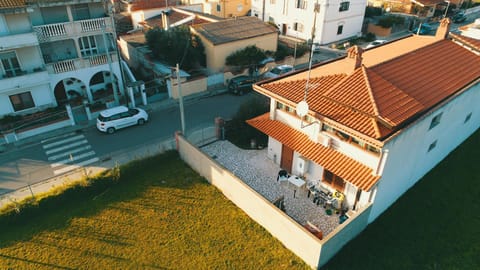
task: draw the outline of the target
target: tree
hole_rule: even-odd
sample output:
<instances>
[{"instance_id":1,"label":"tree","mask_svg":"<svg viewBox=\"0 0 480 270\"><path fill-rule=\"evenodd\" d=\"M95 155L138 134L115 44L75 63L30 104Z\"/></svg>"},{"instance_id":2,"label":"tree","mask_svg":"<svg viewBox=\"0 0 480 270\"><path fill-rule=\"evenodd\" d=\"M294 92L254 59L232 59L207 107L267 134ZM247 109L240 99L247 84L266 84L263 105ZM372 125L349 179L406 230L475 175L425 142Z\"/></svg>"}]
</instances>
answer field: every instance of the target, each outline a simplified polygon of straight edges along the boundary
<instances>
[{"instance_id":1,"label":"tree","mask_svg":"<svg viewBox=\"0 0 480 270\"><path fill-rule=\"evenodd\" d=\"M200 65L204 66L206 62L204 50L204 46L198 36L191 34L187 26L179 26L168 30L164 30L157 27L148 31L145 35L147 42L147 44L151 50L154 58L163 61L172 66L175 66L178 62L182 69L188 70Z\"/></svg>"},{"instance_id":2,"label":"tree","mask_svg":"<svg viewBox=\"0 0 480 270\"><path fill-rule=\"evenodd\" d=\"M226 59L226 65L244 67L251 67L256 65L262 60L266 58L266 53L261 49L253 45L254 46L248 46L241 50L239 50L229 55Z\"/></svg>"}]
</instances>

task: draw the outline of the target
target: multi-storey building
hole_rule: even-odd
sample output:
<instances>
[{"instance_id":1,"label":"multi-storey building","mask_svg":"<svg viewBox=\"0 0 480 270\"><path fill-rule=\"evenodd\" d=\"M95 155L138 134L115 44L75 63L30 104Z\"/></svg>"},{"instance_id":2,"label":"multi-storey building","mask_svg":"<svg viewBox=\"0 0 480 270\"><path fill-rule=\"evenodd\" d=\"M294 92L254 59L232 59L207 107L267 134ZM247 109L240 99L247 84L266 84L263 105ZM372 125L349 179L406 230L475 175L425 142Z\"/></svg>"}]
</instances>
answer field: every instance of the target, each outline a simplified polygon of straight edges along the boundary
<instances>
[{"instance_id":1,"label":"multi-storey building","mask_svg":"<svg viewBox=\"0 0 480 270\"><path fill-rule=\"evenodd\" d=\"M55 107L71 101L93 103L106 98L118 103L123 92L123 86L114 37L113 23L104 2L99 0L77 1L57 1L41 0L35 1L14 0L10 1L2 1L0 7L0 116L8 114L28 113L48 107Z\"/></svg>"},{"instance_id":2,"label":"multi-storey building","mask_svg":"<svg viewBox=\"0 0 480 270\"><path fill-rule=\"evenodd\" d=\"M362 26L366 5L366 1L356 0L343 0L339 1L325 0L297 0L293 1L279 0L253 0L251 15L259 18L259 19L273 23L277 26L282 35L290 36L306 40L312 40L317 43L324 44L332 43L338 41L361 35Z\"/></svg>"}]
</instances>

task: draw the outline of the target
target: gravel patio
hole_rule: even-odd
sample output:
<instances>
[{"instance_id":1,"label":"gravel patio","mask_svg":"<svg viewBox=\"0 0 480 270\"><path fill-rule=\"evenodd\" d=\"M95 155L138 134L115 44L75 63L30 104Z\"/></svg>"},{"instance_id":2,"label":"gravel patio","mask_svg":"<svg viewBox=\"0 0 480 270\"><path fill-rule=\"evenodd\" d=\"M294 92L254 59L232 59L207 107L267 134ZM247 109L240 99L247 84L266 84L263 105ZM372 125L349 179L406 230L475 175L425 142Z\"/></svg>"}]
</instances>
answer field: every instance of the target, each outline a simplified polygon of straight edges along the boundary
<instances>
[{"instance_id":1,"label":"gravel patio","mask_svg":"<svg viewBox=\"0 0 480 270\"><path fill-rule=\"evenodd\" d=\"M298 189L298 187L294 198L294 186L287 181L277 182L277 177L280 167L271 160L267 158L267 150L245 150L237 147L228 141L217 141L201 148L203 152L213 158L252 188L271 202L273 202L280 197L284 195L285 210L286 214L303 226L308 222L314 225L322 231L324 237L334 230L339 224L339 215L334 213L328 216L322 205L317 206L317 204L313 203L312 196L308 199L306 187Z\"/></svg>"}]
</instances>

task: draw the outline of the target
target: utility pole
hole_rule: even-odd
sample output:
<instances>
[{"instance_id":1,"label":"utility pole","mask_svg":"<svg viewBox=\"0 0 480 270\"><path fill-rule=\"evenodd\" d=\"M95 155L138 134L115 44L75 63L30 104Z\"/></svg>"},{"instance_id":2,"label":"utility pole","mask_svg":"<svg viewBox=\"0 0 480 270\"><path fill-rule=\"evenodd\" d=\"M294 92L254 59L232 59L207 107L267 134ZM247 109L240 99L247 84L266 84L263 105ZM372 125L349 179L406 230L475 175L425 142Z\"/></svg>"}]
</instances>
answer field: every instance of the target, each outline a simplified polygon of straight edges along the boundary
<instances>
[{"instance_id":1,"label":"utility pole","mask_svg":"<svg viewBox=\"0 0 480 270\"><path fill-rule=\"evenodd\" d=\"M317 15L320 10L320 5L317 0L314 6L314 19L312 28L311 39L310 49L311 51L312 52L314 47L314 43L316 27L316 23ZM310 64L312 59L313 53L310 53L309 60Z\"/></svg>"},{"instance_id":2,"label":"utility pole","mask_svg":"<svg viewBox=\"0 0 480 270\"><path fill-rule=\"evenodd\" d=\"M185 135L185 127L184 112L183 101L183 97L181 91L180 78L180 74L179 65L177 62L176 67L176 75L178 90L179 100L180 110L181 122L182 134Z\"/></svg>"}]
</instances>

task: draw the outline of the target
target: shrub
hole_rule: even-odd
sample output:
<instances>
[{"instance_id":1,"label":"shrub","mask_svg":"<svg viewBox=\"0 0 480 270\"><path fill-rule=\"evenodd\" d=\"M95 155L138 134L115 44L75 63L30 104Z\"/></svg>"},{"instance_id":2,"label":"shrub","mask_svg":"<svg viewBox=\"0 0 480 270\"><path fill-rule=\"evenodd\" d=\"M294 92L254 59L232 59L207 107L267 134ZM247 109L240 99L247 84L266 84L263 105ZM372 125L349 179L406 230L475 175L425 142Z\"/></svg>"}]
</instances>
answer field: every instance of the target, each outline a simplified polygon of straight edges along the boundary
<instances>
[{"instance_id":1,"label":"shrub","mask_svg":"<svg viewBox=\"0 0 480 270\"><path fill-rule=\"evenodd\" d=\"M382 15L382 8L378 7L373 7L367 6L366 9L365 13L365 17L371 17L378 16Z\"/></svg>"},{"instance_id":2,"label":"shrub","mask_svg":"<svg viewBox=\"0 0 480 270\"><path fill-rule=\"evenodd\" d=\"M388 16L381 18L377 24L377 25L382 27L385 28L389 28L396 24L403 24L405 20L403 17L395 16Z\"/></svg>"},{"instance_id":3,"label":"shrub","mask_svg":"<svg viewBox=\"0 0 480 270\"><path fill-rule=\"evenodd\" d=\"M374 33L370 32L366 34L364 38L366 40L364 41L370 42L376 40L376 35Z\"/></svg>"},{"instance_id":4,"label":"shrub","mask_svg":"<svg viewBox=\"0 0 480 270\"><path fill-rule=\"evenodd\" d=\"M241 50L239 50L229 55L226 59L226 65L233 66L235 66L246 67L255 65L266 57L266 53L261 49L255 46L249 46Z\"/></svg>"},{"instance_id":5,"label":"shrub","mask_svg":"<svg viewBox=\"0 0 480 270\"><path fill-rule=\"evenodd\" d=\"M269 100L263 96L261 97L256 95L248 100L242 104L232 120L228 121L226 125L226 138L231 142L241 148L250 148L250 140L255 139L258 145L267 145L268 137L264 134L256 129L247 124L245 121L265 113L269 111Z\"/></svg>"}]
</instances>

